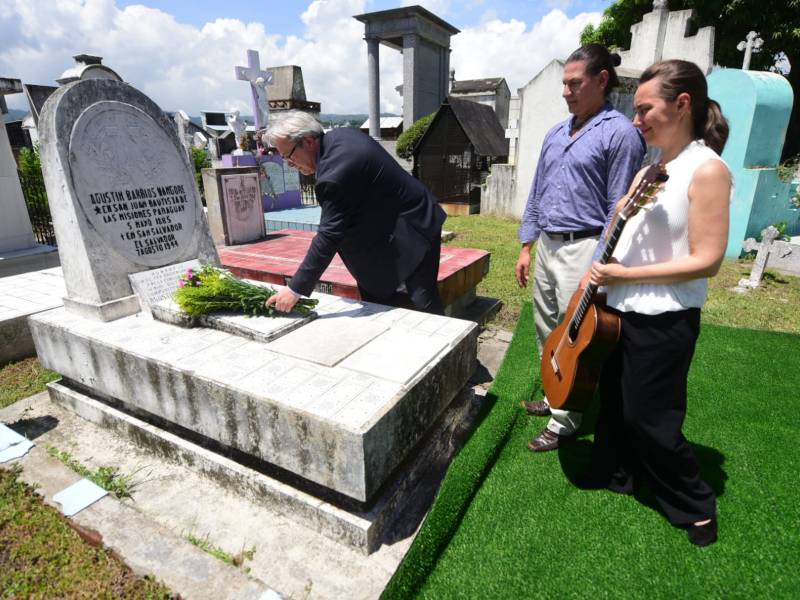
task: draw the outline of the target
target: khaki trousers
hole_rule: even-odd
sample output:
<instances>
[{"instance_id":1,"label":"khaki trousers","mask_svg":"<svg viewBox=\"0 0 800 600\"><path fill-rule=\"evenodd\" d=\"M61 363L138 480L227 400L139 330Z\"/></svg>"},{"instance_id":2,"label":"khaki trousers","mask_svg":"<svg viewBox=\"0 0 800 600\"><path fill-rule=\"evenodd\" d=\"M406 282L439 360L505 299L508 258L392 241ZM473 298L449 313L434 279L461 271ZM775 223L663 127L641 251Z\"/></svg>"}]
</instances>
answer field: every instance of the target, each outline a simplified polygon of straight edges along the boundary
<instances>
[{"instance_id":1,"label":"khaki trousers","mask_svg":"<svg viewBox=\"0 0 800 600\"><path fill-rule=\"evenodd\" d=\"M550 237L543 231L537 244L534 274L533 294L534 316L539 356L541 356L543 346L548 336L563 320L570 298L577 289L581 278L591 266L592 259L599 237L589 237L574 241L565 241L559 236ZM559 435L571 435L578 429L582 420L582 413L551 408L552 416L547 425L549 430Z\"/></svg>"}]
</instances>

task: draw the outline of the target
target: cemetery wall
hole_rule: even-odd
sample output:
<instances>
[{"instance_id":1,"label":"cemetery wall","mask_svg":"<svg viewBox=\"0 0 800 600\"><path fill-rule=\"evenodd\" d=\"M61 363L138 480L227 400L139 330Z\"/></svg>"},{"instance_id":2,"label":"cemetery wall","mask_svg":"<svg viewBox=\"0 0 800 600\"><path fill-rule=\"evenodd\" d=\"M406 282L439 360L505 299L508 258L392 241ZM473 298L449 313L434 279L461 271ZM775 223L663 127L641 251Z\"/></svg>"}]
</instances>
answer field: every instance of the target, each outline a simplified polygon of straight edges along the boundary
<instances>
[{"instance_id":1,"label":"cemetery wall","mask_svg":"<svg viewBox=\"0 0 800 600\"><path fill-rule=\"evenodd\" d=\"M0 125L0 207L2 214L0 221L0 252L5 252L31 248L36 244L27 210L18 175L16 162L13 156L7 134L6 127Z\"/></svg>"},{"instance_id":2,"label":"cemetery wall","mask_svg":"<svg viewBox=\"0 0 800 600\"><path fill-rule=\"evenodd\" d=\"M553 60L540 71L531 81L518 91L520 100L519 135L517 143L517 157L513 197L509 205L510 215L518 218L522 217L539 158L543 141L546 134L553 126L569 117L569 112L566 104L561 95L564 62L560 60Z\"/></svg>"}]
</instances>

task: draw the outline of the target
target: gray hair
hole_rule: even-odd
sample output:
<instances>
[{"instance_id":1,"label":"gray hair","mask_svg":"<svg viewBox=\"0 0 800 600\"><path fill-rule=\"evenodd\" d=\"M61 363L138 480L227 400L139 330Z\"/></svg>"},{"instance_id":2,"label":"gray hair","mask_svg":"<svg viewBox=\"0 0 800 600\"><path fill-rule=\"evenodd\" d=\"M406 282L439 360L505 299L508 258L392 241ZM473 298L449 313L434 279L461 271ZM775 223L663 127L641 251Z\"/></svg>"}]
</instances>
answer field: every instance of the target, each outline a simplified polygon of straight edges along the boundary
<instances>
[{"instance_id":1,"label":"gray hair","mask_svg":"<svg viewBox=\"0 0 800 600\"><path fill-rule=\"evenodd\" d=\"M275 147L274 142L277 138L286 139L292 143L296 143L306 137L310 137L317 138L321 136L323 129L320 123L313 117L309 114L301 111L294 110L283 113L279 113L275 118L268 126L262 137L262 144L266 147Z\"/></svg>"}]
</instances>

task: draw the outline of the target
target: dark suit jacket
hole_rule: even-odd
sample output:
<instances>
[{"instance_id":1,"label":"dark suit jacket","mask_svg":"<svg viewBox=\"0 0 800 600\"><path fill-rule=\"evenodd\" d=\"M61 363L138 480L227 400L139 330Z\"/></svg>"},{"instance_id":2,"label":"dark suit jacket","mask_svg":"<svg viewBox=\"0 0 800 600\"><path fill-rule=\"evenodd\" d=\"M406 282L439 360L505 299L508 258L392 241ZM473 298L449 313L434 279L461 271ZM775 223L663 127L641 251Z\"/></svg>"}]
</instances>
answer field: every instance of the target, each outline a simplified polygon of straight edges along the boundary
<instances>
[{"instance_id":1,"label":"dark suit jacket","mask_svg":"<svg viewBox=\"0 0 800 600\"><path fill-rule=\"evenodd\" d=\"M307 254L289 286L296 292L308 296L337 251L360 287L377 297L388 297L413 273L433 241L440 237L446 215L428 189L419 181L410 175L372 138L357 129L339 128L321 136L316 175L316 196L322 210L319 228Z\"/></svg>"}]
</instances>

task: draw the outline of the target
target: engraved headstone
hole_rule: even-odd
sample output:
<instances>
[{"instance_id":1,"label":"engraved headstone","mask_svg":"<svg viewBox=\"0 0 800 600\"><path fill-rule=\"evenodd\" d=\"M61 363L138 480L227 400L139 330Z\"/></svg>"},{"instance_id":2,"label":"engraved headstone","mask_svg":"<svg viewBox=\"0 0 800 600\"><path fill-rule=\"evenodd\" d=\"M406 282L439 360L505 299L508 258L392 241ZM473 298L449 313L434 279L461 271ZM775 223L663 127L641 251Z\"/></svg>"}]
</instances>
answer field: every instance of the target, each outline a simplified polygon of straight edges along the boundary
<instances>
[{"instance_id":1,"label":"engraved headstone","mask_svg":"<svg viewBox=\"0 0 800 600\"><path fill-rule=\"evenodd\" d=\"M149 98L128 84L111 80L94 79L77 81L59 88L45 103L40 121L42 163L67 291L65 307L105 322L139 311L139 303L128 279L129 274L197 258L204 262L219 263L195 186L193 169L170 121Z\"/></svg>"},{"instance_id":2,"label":"engraved headstone","mask_svg":"<svg viewBox=\"0 0 800 600\"><path fill-rule=\"evenodd\" d=\"M179 285L180 277L184 275L191 269L195 272L199 272L201 265L197 259L191 260L133 274L129 276L133 290L137 294L142 310L149 313L153 305L172 298Z\"/></svg>"},{"instance_id":3,"label":"engraved headstone","mask_svg":"<svg viewBox=\"0 0 800 600\"><path fill-rule=\"evenodd\" d=\"M265 225L262 208L259 178L257 173L222 175L222 186L228 237L231 244L244 243L265 237Z\"/></svg>"},{"instance_id":4,"label":"engraved headstone","mask_svg":"<svg viewBox=\"0 0 800 600\"><path fill-rule=\"evenodd\" d=\"M266 229L262 207L260 177L258 167L233 167L215 169L211 168L202 170L203 185L205 190L209 222L212 238L215 244L225 246L250 242L264 238L266 234Z\"/></svg>"}]
</instances>

